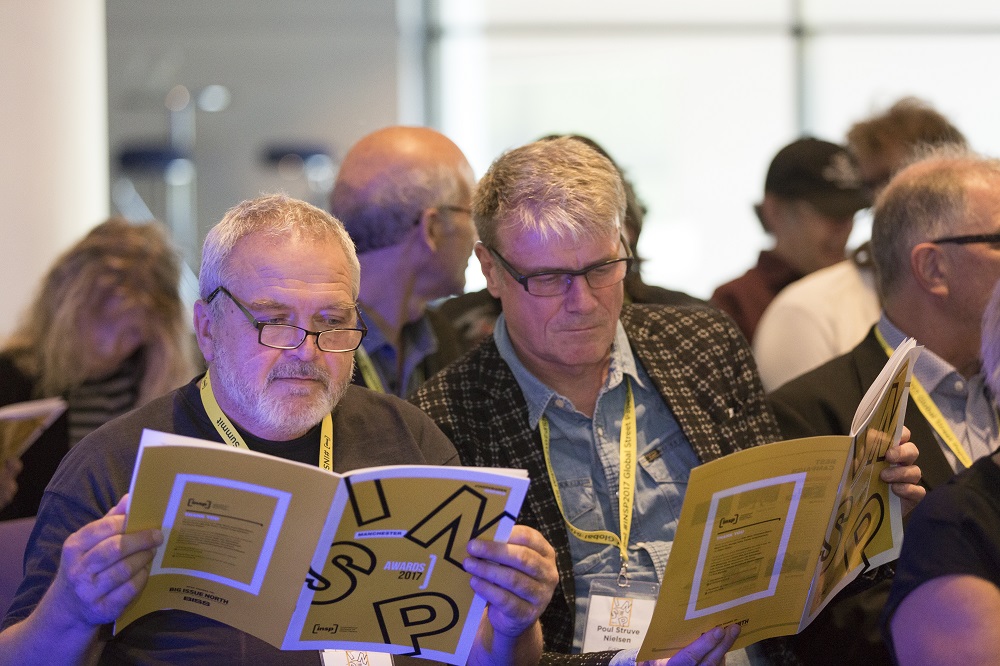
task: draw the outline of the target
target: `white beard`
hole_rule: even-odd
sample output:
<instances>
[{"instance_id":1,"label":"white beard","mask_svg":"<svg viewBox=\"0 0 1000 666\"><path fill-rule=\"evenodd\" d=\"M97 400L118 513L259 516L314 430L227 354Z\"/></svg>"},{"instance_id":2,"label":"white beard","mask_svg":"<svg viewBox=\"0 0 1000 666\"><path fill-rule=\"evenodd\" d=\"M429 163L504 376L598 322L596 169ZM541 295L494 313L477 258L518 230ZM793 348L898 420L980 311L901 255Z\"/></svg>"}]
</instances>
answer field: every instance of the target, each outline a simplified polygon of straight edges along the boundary
<instances>
[{"instance_id":1,"label":"white beard","mask_svg":"<svg viewBox=\"0 0 1000 666\"><path fill-rule=\"evenodd\" d=\"M275 365L268 374L263 387L256 387L238 371L238 365L221 345L215 348L215 357L211 369L214 383L224 388L244 416L271 434L269 438L290 439L301 435L319 423L339 402L350 383L351 372L345 381L336 382L324 366L295 360L289 360ZM268 389L274 380L289 377L317 379L325 387L322 393L306 404L298 399L294 407L286 404L284 400L274 397Z\"/></svg>"}]
</instances>

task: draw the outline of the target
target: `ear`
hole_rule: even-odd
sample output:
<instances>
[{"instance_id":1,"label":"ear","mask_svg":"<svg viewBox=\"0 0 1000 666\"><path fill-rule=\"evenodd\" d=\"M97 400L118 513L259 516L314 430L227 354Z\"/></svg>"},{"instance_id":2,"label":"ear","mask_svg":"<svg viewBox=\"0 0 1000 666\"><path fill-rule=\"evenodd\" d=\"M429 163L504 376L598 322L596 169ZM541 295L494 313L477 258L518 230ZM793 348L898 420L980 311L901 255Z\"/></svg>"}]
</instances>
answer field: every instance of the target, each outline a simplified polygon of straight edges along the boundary
<instances>
[{"instance_id":1,"label":"ear","mask_svg":"<svg viewBox=\"0 0 1000 666\"><path fill-rule=\"evenodd\" d=\"M761 224L765 232L772 235L775 235L775 227L780 227L785 210L783 202L772 194L765 194L761 203L753 207Z\"/></svg>"},{"instance_id":2,"label":"ear","mask_svg":"<svg viewBox=\"0 0 1000 666\"><path fill-rule=\"evenodd\" d=\"M207 364L210 364L214 359L214 341L209 310L209 306L200 299L194 303L193 323L198 346Z\"/></svg>"},{"instance_id":3,"label":"ear","mask_svg":"<svg viewBox=\"0 0 1000 666\"><path fill-rule=\"evenodd\" d=\"M916 282L924 292L944 299L951 293L948 281L949 275L949 258L942 246L928 242L918 243L911 251L910 258L911 272Z\"/></svg>"},{"instance_id":4,"label":"ear","mask_svg":"<svg viewBox=\"0 0 1000 666\"><path fill-rule=\"evenodd\" d=\"M440 244L445 231L445 222L437 208L425 208L421 213L417 227L417 231L418 237L422 245L432 252L436 252Z\"/></svg>"},{"instance_id":5,"label":"ear","mask_svg":"<svg viewBox=\"0 0 1000 666\"><path fill-rule=\"evenodd\" d=\"M486 279L488 292L495 298L499 298L499 281L502 277L496 273L504 269L495 261L493 256L482 242L476 242L474 249L476 256L480 263L483 274Z\"/></svg>"}]
</instances>

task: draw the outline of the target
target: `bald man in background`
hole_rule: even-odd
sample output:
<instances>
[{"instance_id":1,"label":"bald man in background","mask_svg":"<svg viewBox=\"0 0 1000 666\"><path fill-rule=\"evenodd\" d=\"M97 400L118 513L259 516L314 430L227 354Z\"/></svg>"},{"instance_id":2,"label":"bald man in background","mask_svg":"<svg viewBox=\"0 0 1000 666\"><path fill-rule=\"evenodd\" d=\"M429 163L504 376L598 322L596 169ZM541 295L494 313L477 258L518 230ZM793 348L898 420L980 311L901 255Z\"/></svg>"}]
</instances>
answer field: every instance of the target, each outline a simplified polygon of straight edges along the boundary
<instances>
[{"instance_id":1,"label":"bald man in background","mask_svg":"<svg viewBox=\"0 0 1000 666\"><path fill-rule=\"evenodd\" d=\"M396 126L380 129L362 138L349 150L342 163L331 196L330 211L342 221L356 245L362 273L359 303L370 332L356 354L355 382L376 390L404 397L467 349L449 321L428 307L429 302L464 291L465 272L476 236L469 212L474 182L473 170L458 146L441 134L429 128Z\"/></svg>"}]
</instances>

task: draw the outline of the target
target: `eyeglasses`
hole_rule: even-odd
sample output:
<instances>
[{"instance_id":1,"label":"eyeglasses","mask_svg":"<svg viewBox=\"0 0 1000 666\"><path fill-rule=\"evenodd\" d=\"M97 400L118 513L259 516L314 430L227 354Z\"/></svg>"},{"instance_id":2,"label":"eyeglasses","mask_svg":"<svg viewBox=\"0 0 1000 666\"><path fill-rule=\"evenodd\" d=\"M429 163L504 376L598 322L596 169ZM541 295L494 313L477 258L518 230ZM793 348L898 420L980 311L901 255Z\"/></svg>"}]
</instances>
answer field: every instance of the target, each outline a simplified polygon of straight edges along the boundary
<instances>
[{"instance_id":1,"label":"eyeglasses","mask_svg":"<svg viewBox=\"0 0 1000 666\"><path fill-rule=\"evenodd\" d=\"M962 235L940 238L929 242L940 244L957 244L992 243L990 244L1000 243L1000 232L984 234Z\"/></svg>"},{"instance_id":2,"label":"eyeglasses","mask_svg":"<svg viewBox=\"0 0 1000 666\"><path fill-rule=\"evenodd\" d=\"M220 286L207 297L206 304L210 304L220 292L228 296L258 331L258 342L262 345L272 348L285 350L298 348L309 335L316 336L316 344L322 352L352 352L358 348L367 332L367 328L356 305L353 307L359 327L340 327L318 332L305 329L289 324L281 324L261 322L224 287Z\"/></svg>"},{"instance_id":3,"label":"eyeglasses","mask_svg":"<svg viewBox=\"0 0 1000 666\"><path fill-rule=\"evenodd\" d=\"M471 216L473 211L470 208L456 205L444 204L432 206L438 210L452 211L453 212L464 213ZM414 221L413 226L419 225L423 215L423 210Z\"/></svg>"},{"instance_id":4,"label":"eyeglasses","mask_svg":"<svg viewBox=\"0 0 1000 666\"><path fill-rule=\"evenodd\" d=\"M627 243L622 240L628 257L599 262L575 271L545 271L524 275L517 272L509 262L496 250L487 246L488 251L496 258L501 265L530 295L547 297L563 295L569 291L574 276L583 276L590 287L596 289L610 287L623 281L632 265L633 259Z\"/></svg>"}]
</instances>

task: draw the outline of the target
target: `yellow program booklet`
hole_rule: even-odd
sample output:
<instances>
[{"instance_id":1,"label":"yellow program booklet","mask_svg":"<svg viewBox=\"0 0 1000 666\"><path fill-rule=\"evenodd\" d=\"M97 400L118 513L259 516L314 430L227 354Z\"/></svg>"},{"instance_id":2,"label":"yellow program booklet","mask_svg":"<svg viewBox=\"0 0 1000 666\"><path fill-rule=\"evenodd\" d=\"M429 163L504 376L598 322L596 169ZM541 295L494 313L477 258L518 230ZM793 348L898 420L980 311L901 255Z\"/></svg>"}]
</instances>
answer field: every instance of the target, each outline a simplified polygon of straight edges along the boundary
<instances>
[{"instance_id":1,"label":"yellow program booklet","mask_svg":"<svg viewBox=\"0 0 1000 666\"><path fill-rule=\"evenodd\" d=\"M486 602L473 593L462 565L469 539L507 540L529 484L524 470L402 465L361 469L341 475L319 468L221 444L148 430L144 431L131 485L126 531L161 528L166 539L156 553L146 587L116 622L116 633L141 616L161 609L180 609L206 616L254 635L282 649L348 649L411 655L460 665L467 660Z\"/></svg>"},{"instance_id":2,"label":"yellow program booklet","mask_svg":"<svg viewBox=\"0 0 1000 666\"><path fill-rule=\"evenodd\" d=\"M899 499L879 477L887 448L900 438L913 364L921 350L911 338L897 349L857 409L851 435L816 437L785 441L740 451L693 469L653 616L637 659L666 659L712 627L737 623L742 631L733 650L766 638L797 633L806 627L838 592L864 572L898 558L902 540L902 519Z\"/></svg>"},{"instance_id":3,"label":"yellow program booklet","mask_svg":"<svg viewBox=\"0 0 1000 666\"><path fill-rule=\"evenodd\" d=\"M19 458L38 438L68 407L64 399L54 397L27 401L6 405L0 409L0 463L10 458Z\"/></svg>"}]
</instances>

